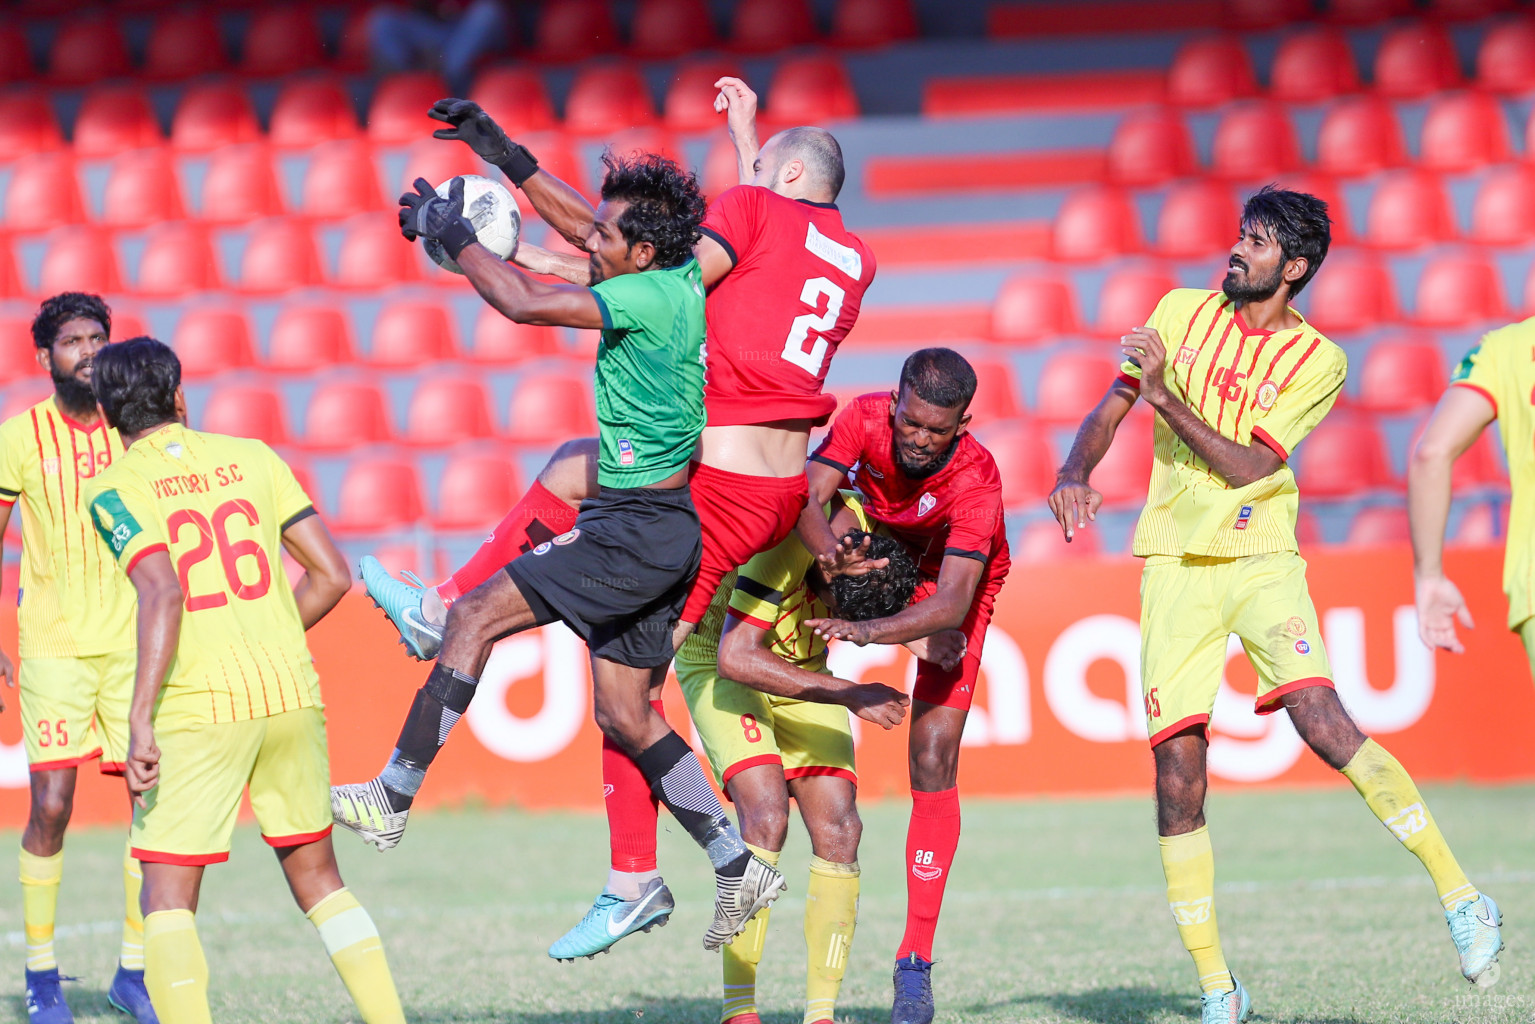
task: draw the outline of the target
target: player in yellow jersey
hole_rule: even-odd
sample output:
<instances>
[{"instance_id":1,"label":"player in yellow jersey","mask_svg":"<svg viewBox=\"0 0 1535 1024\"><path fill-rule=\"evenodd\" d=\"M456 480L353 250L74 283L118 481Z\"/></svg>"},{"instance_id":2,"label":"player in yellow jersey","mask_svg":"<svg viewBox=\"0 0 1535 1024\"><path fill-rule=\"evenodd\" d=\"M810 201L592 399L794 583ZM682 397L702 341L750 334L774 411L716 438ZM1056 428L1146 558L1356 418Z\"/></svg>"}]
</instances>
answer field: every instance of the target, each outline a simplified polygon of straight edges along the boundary
<instances>
[{"instance_id":1,"label":"player in yellow jersey","mask_svg":"<svg viewBox=\"0 0 1535 1024\"><path fill-rule=\"evenodd\" d=\"M85 490L97 531L138 594L138 649L126 773L136 804L131 836L133 854L142 862L147 988L163 1024L209 1023L206 965L193 918L205 865L226 860L241 796L246 789L265 841L274 848L295 900L312 922L366 1024L403 1024L404 1017L375 926L340 878L331 842L328 754L319 685L303 633L333 608L352 583L347 565L290 469L262 442L188 430L178 361L169 348L152 339L139 337L98 353L93 385L106 420L122 434L126 452ZM291 588L280 559L285 549L306 571Z\"/></svg>"},{"instance_id":2,"label":"player in yellow jersey","mask_svg":"<svg viewBox=\"0 0 1535 1024\"><path fill-rule=\"evenodd\" d=\"M1315 197L1269 186L1248 197L1221 291L1178 289L1161 299L1148 324L1123 337L1124 370L1082 425L1048 502L1068 541L1094 517L1102 497L1087 482L1138 396L1156 410L1154 465L1148 499L1136 530L1133 553L1146 559L1142 583L1142 685L1155 764L1160 844L1170 906L1200 978L1204 1022L1246 1020L1251 996L1231 975L1220 948L1213 905L1214 863L1204 816L1207 732L1231 633L1239 637L1259 676L1257 712L1287 710L1298 734L1327 764L1347 776L1379 819L1426 867L1437 889L1467 978L1486 986L1497 978L1498 909L1466 879L1407 772L1392 756L1358 729L1337 698L1295 538L1298 491L1288 462L1291 452L1329 411L1344 384L1345 355L1288 305L1320 268L1331 239L1326 205Z\"/></svg>"},{"instance_id":3,"label":"player in yellow jersey","mask_svg":"<svg viewBox=\"0 0 1535 1024\"><path fill-rule=\"evenodd\" d=\"M99 296L64 292L43 302L31 326L38 362L53 379L54 394L0 425L0 534L19 504L22 520L22 551L18 613L22 731L30 768L31 807L19 854L23 917L27 944L26 982L29 1020L35 1024L66 1024L74 1019L62 993L53 944L56 903L63 869L63 844L80 765L100 757L102 772L121 775L126 754L128 709L133 680L133 596L90 529L81 494L88 481L122 454L120 436L100 419L90 385L94 358L109 341L111 313ZM143 939L138 866L124 849L125 914L118 969L107 994L112 1003L142 1023L155 1020L143 982ZM0 652L0 672L10 684L15 676L10 660Z\"/></svg>"}]
</instances>

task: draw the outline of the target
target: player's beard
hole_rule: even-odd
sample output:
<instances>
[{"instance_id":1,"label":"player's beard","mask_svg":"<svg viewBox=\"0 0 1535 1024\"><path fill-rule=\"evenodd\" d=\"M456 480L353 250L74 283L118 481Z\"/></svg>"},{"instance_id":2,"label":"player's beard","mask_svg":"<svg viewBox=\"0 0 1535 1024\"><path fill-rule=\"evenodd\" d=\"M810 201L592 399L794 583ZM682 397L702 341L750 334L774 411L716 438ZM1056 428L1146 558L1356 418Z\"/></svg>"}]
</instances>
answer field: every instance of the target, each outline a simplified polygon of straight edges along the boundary
<instances>
[{"instance_id":1,"label":"player's beard","mask_svg":"<svg viewBox=\"0 0 1535 1024\"><path fill-rule=\"evenodd\" d=\"M899 443L894 441L893 446L894 460L908 479L917 480L927 479L941 471L949 462L957 445L953 442L944 452L929 461L918 464L909 462Z\"/></svg>"},{"instance_id":2,"label":"player's beard","mask_svg":"<svg viewBox=\"0 0 1535 1024\"><path fill-rule=\"evenodd\" d=\"M1282 282L1282 266L1276 266L1270 276L1265 279L1256 279L1252 277L1251 266L1244 262L1231 266L1222 283L1222 292L1235 303L1242 304L1265 301L1275 295ZM1239 265L1245 274L1233 273Z\"/></svg>"},{"instance_id":3,"label":"player's beard","mask_svg":"<svg viewBox=\"0 0 1535 1024\"><path fill-rule=\"evenodd\" d=\"M77 413L87 413L95 409L96 401L91 384L78 377L80 370L90 365L88 362L77 366L72 374L62 377L56 368L50 371L58 402L64 410Z\"/></svg>"},{"instance_id":4,"label":"player's beard","mask_svg":"<svg viewBox=\"0 0 1535 1024\"><path fill-rule=\"evenodd\" d=\"M589 256L589 287L594 286L602 282L604 279L600 266L595 255Z\"/></svg>"}]
</instances>

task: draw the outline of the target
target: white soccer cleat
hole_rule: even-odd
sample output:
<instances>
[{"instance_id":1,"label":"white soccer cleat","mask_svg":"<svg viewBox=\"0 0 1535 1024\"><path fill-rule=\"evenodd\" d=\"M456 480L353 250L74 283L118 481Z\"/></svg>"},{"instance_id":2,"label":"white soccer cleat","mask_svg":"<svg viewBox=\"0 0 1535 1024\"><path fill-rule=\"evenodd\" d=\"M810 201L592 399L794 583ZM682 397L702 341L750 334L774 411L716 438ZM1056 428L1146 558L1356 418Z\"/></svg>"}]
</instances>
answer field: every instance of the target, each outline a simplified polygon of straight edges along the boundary
<instances>
[{"instance_id":1,"label":"white soccer cleat","mask_svg":"<svg viewBox=\"0 0 1535 1024\"><path fill-rule=\"evenodd\" d=\"M1472 984L1480 988L1489 988L1495 985L1500 975L1498 956L1504 945L1501 935L1502 914L1494 901L1483 893L1474 900L1461 901L1452 911L1446 911L1446 919L1459 955L1461 972Z\"/></svg>"},{"instance_id":2,"label":"white soccer cleat","mask_svg":"<svg viewBox=\"0 0 1535 1024\"><path fill-rule=\"evenodd\" d=\"M1232 980L1234 986L1232 990L1206 993L1201 996L1201 1024L1241 1024L1249 1019L1252 1009L1252 1003L1250 995L1246 989L1233 975Z\"/></svg>"},{"instance_id":3,"label":"white soccer cleat","mask_svg":"<svg viewBox=\"0 0 1535 1024\"><path fill-rule=\"evenodd\" d=\"M738 878L716 874L717 889L714 921L704 935L703 944L706 950L716 950L739 934L758 911L771 904L786 888L784 878L775 868L753 855L743 875Z\"/></svg>"},{"instance_id":4,"label":"white soccer cleat","mask_svg":"<svg viewBox=\"0 0 1535 1024\"><path fill-rule=\"evenodd\" d=\"M334 823L356 834L381 852L391 849L399 843L405 831L409 810L393 811L383 784L376 779L366 783L331 786L331 800Z\"/></svg>"}]
</instances>

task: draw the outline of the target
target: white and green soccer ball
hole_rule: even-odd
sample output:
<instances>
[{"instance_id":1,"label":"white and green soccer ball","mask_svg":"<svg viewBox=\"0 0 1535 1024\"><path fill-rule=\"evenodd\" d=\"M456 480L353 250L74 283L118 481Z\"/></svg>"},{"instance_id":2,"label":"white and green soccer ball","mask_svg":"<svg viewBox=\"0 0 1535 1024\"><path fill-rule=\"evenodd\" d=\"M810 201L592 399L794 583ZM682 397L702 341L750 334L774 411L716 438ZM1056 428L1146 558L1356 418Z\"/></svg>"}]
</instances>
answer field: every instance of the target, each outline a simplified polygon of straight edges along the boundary
<instances>
[{"instance_id":1,"label":"white and green soccer ball","mask_svg":"<svg viewBox=\"0 0 1535 1024\"><path fill-rule=\"evenodd\" d=\"M510 258L515 251L521 224L520 212L512 193L498 181L479 175L464 175L464 213L474 227L478 241L503 261ZM450 272L462 274L462 270L445 252L440 242L434 239L425 239L424 248L433 261ZM452 180L452 178L436 186L437 195L447 198Z\"/></svg>"}]
</instances>

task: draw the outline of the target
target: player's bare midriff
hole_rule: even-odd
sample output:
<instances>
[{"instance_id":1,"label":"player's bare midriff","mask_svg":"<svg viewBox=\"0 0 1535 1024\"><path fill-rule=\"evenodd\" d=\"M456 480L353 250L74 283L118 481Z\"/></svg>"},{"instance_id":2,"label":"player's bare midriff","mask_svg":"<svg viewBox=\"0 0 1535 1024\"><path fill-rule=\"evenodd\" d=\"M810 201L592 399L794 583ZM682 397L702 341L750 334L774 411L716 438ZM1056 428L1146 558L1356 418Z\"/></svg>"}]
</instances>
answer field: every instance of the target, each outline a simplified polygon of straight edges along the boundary
<instances>
[{"instance_id":1,"label":"player's bare midriff","mask_svg":"<svg viewBox=\"0 0 1535 1024\"><path fill-rule=\"evenodd\" d=\"M811 421L803 418L772 421L760 424L743 424L705 427L695 450L695 459L708 466L744 475L779 478L796 476L804 472Z\"/></svg>"}]
</instances>

